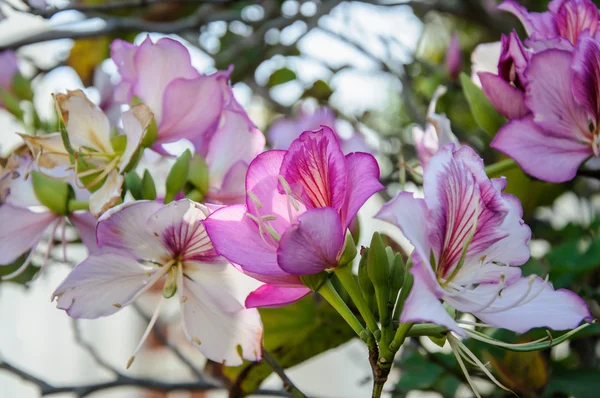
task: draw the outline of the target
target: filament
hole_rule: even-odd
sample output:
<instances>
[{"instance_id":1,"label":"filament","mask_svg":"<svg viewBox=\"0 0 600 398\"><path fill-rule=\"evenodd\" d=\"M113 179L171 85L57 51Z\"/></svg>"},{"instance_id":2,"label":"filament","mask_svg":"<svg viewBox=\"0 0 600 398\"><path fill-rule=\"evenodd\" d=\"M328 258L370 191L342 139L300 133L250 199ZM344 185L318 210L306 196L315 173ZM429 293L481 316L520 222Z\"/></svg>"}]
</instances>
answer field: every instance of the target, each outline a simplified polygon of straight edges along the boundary
<instances>
[{"instance_id":1,"label":"filament","mask_svg":"<svg viewBox=\"0 0 600 398\"><path fill-rule=\"evenodd\" d=\"M161 306L164 298L161 296L153 314L148 325L137 346L129 360L128 360L126 368L128 369L131 365L135 359L135 355L139 352L143 344L149 335L156 322L157 321Z\"/></svg>"}]
</instances>

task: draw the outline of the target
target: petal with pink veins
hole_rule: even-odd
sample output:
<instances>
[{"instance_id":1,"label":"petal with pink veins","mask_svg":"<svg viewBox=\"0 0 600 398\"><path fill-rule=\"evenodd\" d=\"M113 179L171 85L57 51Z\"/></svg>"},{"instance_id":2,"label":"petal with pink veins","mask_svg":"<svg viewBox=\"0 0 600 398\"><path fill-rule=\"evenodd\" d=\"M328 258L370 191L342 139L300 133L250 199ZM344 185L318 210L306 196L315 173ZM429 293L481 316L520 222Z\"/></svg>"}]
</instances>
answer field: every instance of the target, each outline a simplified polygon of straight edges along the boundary
<instances>
[{"instance_id":1,"label":"petal with pink veins","mask_svg":"<svg viewBox=\"0 0 600 398\"><path fill-rule=\"evenodd\" d=\"M266 284L249 294L245 302L246 308L271 308L278 307L293 303L311 293L311 289L304 287L291 287L279 286L271 284Z\"/></svg>"},{"instance_id":2,"label":"petal with pink veins","mask_svg":"<svg viewBox=\"0 0 600 398\"><path fill-rule=\"evenodd\" d=\"M346 189L346 197L342 213L342 223L347 227L365 202L374 194L385 187L379 182L380 171L377 162L372 155L365 153L358 152L346 155L347 178Z\"/></svg>"},{"instance_id":3,"label":"petal with pink veins","mask_svg":"<svg viewBox=\"0 0 600 398\"><path fill-rule=\"evenodd\" d=\"M584 107L588 113L589 117L594 121L597 126L600 121L600 45L597 40L586 34L581 39L574 53L572 66L573 74L573 84L572 91L576 101ZM594 6L597 14L596 7Z\"/></svg>"},{"instance_id":4,"label":"petal with pink veins","mask_svg":"<svg viewBox=\"0 0 600 398\"><path fill-rule=\"evenodd\" d=\"M492 73L484 72L479 72L479 78L484 92L486 96L500 114L509 119L523 117L529 112L524 102L525 96L524 92L513 86L501 77Z\"/></svg>"}]
</instances>

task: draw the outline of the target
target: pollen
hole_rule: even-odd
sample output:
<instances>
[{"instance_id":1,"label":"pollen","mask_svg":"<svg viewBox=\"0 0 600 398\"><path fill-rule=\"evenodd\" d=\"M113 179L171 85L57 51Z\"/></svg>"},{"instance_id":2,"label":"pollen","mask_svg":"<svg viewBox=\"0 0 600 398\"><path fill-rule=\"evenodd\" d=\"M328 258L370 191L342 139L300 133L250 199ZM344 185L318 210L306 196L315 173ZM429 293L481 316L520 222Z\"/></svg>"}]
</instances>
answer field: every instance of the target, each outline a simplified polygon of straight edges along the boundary
<instances>
[{"instance_id":1,"label":"pollen","mask_svg":"<svg viewBox=\"0 0 600 398\"><path fill-rule=\"evenodd\" d=\"M191 340L198 345L201 345L201 342L199 338L197 337L192 337L192 339Z\"/></svg>"},{"instance_id":2,"label":"pollen","mask_svg":"<svg viewBox=\"0 0 600 398\"><path fill-rule=\"evenodd\" d=\"M113 304L112 305L112 306L119 309L122 308L121 304L115 303Z\"/></svg>"}]
</instances>

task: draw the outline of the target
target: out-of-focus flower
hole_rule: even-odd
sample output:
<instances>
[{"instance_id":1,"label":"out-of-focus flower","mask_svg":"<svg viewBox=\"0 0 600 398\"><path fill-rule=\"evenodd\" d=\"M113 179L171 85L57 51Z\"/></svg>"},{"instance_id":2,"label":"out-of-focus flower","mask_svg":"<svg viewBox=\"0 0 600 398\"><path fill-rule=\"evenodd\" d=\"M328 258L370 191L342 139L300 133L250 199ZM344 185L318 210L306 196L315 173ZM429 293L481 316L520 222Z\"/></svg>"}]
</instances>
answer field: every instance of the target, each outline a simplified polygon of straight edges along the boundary
<instances>
[{"instance_id":1,"label":"out-of-focus flower","mask_svg":"<svg viewBox=\"0 0 600 398\"><path fill-rule=\"evenodd\" d=\"M111 137L111 128L109 120L105 114L85 96L81 90L77 90L55 96L57 106L65 125L69 144L64 143L60 132L42 136L22 136L34 154L40 166L47 167L70 165L73 156L76 178L84 183L85 188L95 189L89 199L91 212L95 215L99 215L120 201L124 179L123 175L132 161L140 146L146 130L152 119L152 114L144 104L138 104L122 114L123 129L124 135ZM69 146L74 155L69 154Z\"/></svg>"},{"instance_id":2,"label":"out-of-focus flower","mask_svg":"<svg viewBox=\"0 0 600 398\"><path fill-rule=\"evenodd\" d=\"M514 196L501 193L507 184L504 179L490 179L486 176L482 161L471 148L464 146L458 150L451 143L441 149L430 161L424 176L424 199L416 199L409 193L403 192L383 207L377 217L398 226L414 246L412 274L415 281L401 316L400 322L432 322L444 326L460 335L466 334L444 308L440 300L460 311L473 314L487 324L521 333L535 327L547 327L559 330L576 328L583 320L591 320L590 312L582 299L568 290L560 289L555 291L550 283L536 276L522 277L519 266L529 259L528 241L532 232L523 221L521 204Z\"/></svg>"},{"instance_id":3,"label":"out-of-focus flower","mask_svg":"<svg viewBox=\"0 0 600 398\"><path fill-rule=\"evenodd\" d=\"M324 126L335 129L336 119L334 112L329 107L319 107L313 110L303 105L298 112L295 118L281 118L273 122L267 134L269 145L274 149L286 149L290 147L291 143L299 137L300 133L304 131L317 130ZM354 133L350 138L343 138L335 134L340 144L343 153L347 154L353 152L364 152L371 153L372 149L367 144L362 136L358 133Z\"/></svg>"},{"instance_id":4,"label":"out-of-focus flower","mask_svg":"<svg viewBox=\"0 0 600 398\"><path fill-rule=\"evenodd\" d=\"M117 102L129 104L134 96L140 99L154 113L158 135L152 149L164 154L163 144L185 139L195 142L208 142L215 131L215 127L219 122L222 109L224 103L222 85L228 78L228 73L218 72L212 75L202 75L192 66L189 51L180 43L170 38L163 38L154 43L148 36L139 46L120 40L115 40L111 45L111 56L118 68L121 78L114 95Z\"/></svg>"},{"instance_id":5,"label":"out-of-focus flower","mask_svg":"<svg viewBox=\"0 0 600 398\"><path fill-rule=\"evenodd\" d=\"M242 268L246 274L267 283L247 297L246 303L248 307L278 306L297 300L310 292L300 281L299 275L314 274L337 266L343 249L348 226L364 202L374 193L383 188L379 181L379 168L372 155L364 153L354 153L344 156L333 131L327 126L318 131L306 131L285 150L270 150L259 155L250 165L246 178L246 189L248 193L245 205L232 205L218 210L209 217L205 223L209 235L217 252Z\"/></svg>"},{"instance_id":6,"label":"out-of-focus flower","mask_svg":"<svg viewBox=\"0 0 600 398\"><path fill-rule=\"evenodd\" d=\"M579 44L574 52L552 49L543 51L533 55L527 68L527 87L525 102L530 113L523 118L513 119L500 130L491 145L515 159L528 174L543 180L553 182L562 182L572 179L583 162L591 156L600 156L600 133L598 125L600 121L600 96L596 88L600 83L600 42L586 34L579 39Z\"/></svg>"},{"instance_id":7,"label":"out-of-focus flower","mask_svg":"<svg viewBox=\"0 0 600 398\"><path fill-rule=\"evenodd\" d=\"M413 126L412 133L414 142L418 157L421 163L422 167L426 166L430 158L438 152L439 148L449 143L458 144L458 140L451 130L450 120L443 114L439 114L435 113L437 102L442 95L446 93L447 89L443 86L439 86L436 90L430 103L427 114L427 123L424 129L419 126Z\"/></svg>"},{"instance_id":8,"label":"out-of-focus flower","mask_svg":"<svg viewBox=\"0 0 600 398\"><path fill-rule=\"evenodd\" d=\"M13 51L8 50L0 52L0 90L10 91L12 87L13 80L15 76L19 72L16 55ZM0 98L0 107L2 107L2 101Z\"/></svg>"},{"instance_id":9,"label":"out-of-focus flower","mask_svg":"<svg viewBox=\"0 0 600 398\"><path fill-rule=\"evenodd\" d=\"M457 78L461 70L462 64L462 54L459 37L457 33L454 33L451 38L446 52L445 61L445 66L451 79L453 80Z\"/></svg>"},{"instance_id":10,"label":"out-of-focus flower","mask_svg":"<svg viewBox=\"0 0 600 398\"><path fill-rule=\"evenodd\" d=\"M32 181L33 177L32 173L37 172L33 160L27 156L12 155L9 159L7 166L0 174L0 223L2 227L0 231L0 266L13 263L29 250L29 254L20 267L14 272L2 278L11 279L21 274L28 268L38 245L46 232L50 231L50 238L39 275L48 263L50 253L53 247L55 235L61 230L63 249L66 250L65 232L68 220L75 227L82 241L91 253L97 249L95 237L95 229L96 219L89 212L81 211L56 213L44 205L37 196ZM44 171L62 177L68 176L70 173L55 169ZM58 199L59 192L50 192ZM67 197L63 198L66 203Z\"/></svg>"},{"instance_id":11,"label":"out-of-focus flower","mask_svg":"<svg viewBox=\"0 0 600 398\"><path fill-rule=\"evenodd\" d=\"M242 358L253 361L260 360L262 355L262 325L257 310L244 308L243 299L258 284L216 254L203 226L203 221L209 214L208 207L184 199L164 205L151 201L133 202L113 208L98 220L97 239L100 249L75 267L54 293L58 308L63 309L73 318L95 318L112 314L134 301L137 297L163 279L163 297L167 299L177 295L181 310L183 331L195 347L209 359L231 366L242 365ZM128 365L132 362L157 319L163 298L161 298L150 323Z\"/></svg>"},{"instance_id":12,"label":"out-of-focus flower","mask_svg":"<svg viewBox=\"0 0 600 398\"><path fill-rule=\"evenodd\" d=\"M99 97L98 107L106 114L113 125L117 125L121 114L121 105L114 100L114 93L116 86L112 81L110 74L103 70L101 66L99 66L94 70L93 85L98 91L100 98Z\"/></svg>"}]
</instances>

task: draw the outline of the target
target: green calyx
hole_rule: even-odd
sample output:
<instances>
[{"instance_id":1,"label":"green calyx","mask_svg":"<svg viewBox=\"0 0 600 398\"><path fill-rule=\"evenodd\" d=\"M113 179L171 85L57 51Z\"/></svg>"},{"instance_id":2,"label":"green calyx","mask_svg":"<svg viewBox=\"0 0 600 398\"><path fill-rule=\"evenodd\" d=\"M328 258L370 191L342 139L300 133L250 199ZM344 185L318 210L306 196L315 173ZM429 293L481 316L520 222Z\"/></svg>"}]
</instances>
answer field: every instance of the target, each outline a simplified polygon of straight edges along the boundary
<instances>
[{"instance_id":1,"label":"green calyx","mask_svg":"<svg viewBox=\"0 0 600 398\"><path fill-rule=\"evenodd\" d=\"M68 203L73 194L72 188L66 182L54 179L45 175L38 171L33 171L31 175L34 192L38 200L52 212L55 214L66 215L69 213L69 208Z\"/></svg>"}]
</instances>

